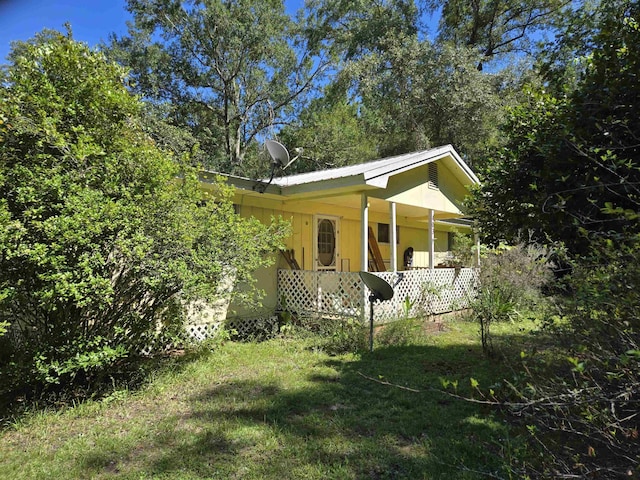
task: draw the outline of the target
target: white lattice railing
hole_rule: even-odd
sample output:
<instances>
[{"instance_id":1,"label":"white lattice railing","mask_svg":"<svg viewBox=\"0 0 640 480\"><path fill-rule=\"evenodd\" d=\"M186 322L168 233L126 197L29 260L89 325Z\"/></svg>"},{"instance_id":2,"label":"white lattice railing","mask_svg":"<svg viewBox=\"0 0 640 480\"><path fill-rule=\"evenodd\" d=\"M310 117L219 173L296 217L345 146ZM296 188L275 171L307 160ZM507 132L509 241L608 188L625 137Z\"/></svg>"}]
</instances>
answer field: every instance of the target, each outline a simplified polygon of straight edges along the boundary
<instances>
[{"instance_id":1,"label":"white lattice railing","mask_svg":"<svg viewBox=\"0 0 640 480\"><path fill-rule=\"evenodd\" d=\"M476 288L477 270L469 268L458 269L450 268L442 269L433 269L413 270L399 273L387 272L375 273L394 286L394 297L390 300L374 304L374 321L380 323L391 321L407 316L416 317L447 312L467 308ZM278 281L279 309L301 315L316 315L357 317L364 320L368 318L369 306L368 298L369 292L356 272L345 273L290 270L278 270Z\"/></svg>"}]
</instances>

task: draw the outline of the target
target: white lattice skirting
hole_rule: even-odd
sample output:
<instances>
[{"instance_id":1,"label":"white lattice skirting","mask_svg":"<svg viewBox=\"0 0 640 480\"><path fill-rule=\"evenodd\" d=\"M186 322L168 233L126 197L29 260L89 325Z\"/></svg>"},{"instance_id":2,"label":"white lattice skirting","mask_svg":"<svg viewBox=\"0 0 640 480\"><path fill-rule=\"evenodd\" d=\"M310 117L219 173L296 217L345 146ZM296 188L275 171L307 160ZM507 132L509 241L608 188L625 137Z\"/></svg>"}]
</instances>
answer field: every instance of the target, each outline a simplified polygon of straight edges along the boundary
<instances>
[{"instance_id":1,"label":"white lattice skirting","mask_svg":"<svg viewBox=\"0 0 640 480\"><path fill-rule=\"evenodd\" d=\"M277 315L265 317L233 318L219 322L199 324L190 324L185 326L186 341L184 340L174 339L170 341L161 337L152 339L144 348L140 349L137 353L143 355L150 355L156 353L165 353L175 349L181 349L187 344L193 342L200 342L210 338L215 338L220 332L223 327L231 333L233 338L244 339L269 338L277 334L279 326Z\"/></svg>"},{"instance_id":2,"label":"white lattice skirting","mask_svg":"<svg viewBox=\"0 0 640 480\"><path fill-rule=\"evenodd\" d=\"M470 300L475 294L477 286L477 270L470 268L446 268L444 269L427 269L402 272L382 272L376 274L394 285L394 296L391 300L377 303L374 307L374 322L384 323L406 317L422 317L467 308ZM282 269L278 271L279 310L301 315L343 316L367 319L369 308L369 292L356 272L320 272Z\"/></svg>"},{"instance_id":3,"label":"white lattice skirting","mask_svg":"<svg viewBox=\"0 0 640 480\"><path fill-rule=\"evenodd\" d=\"M478 270L469 268L461 269L447 268L415 270L397 273L389 272L375 273L394 286L394 296L391 300L375 303L374 308L374 322L385 323L407 317L422 317L467 308L476 291ZM278 310L304 316L339 317L357 318L366 321L369 317L369 292L357 272L321 272L294 270L278 270ZM199 341L216 336L222 327L234 332L234 337L247 338L270 337L278 332L278 317L274 315L265 317L232 318L222 322L186 325L187 339ZM140 352L146 354L181 347L158 339Z\"/></svg>"}]
</instances>

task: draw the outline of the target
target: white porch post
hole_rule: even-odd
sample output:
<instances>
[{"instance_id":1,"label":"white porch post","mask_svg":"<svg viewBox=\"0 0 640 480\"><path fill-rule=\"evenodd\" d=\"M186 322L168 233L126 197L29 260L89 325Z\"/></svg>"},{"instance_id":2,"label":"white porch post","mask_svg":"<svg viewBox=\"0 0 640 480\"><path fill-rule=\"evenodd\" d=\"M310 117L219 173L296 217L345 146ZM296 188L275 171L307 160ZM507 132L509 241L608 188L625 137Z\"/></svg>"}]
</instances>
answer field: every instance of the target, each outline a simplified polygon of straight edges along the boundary
<instances>
[{"instance_id":1,"label":"white porch post","mask_svg":"<svg viewBox=\"0 0 640 480\"><path fill-rule=\"evenodd\" d=\"M396 273L397 270L397 247L396 206L396 202L391 202L390 205L390 244L390 254L391 270Z\"/></svg>"},{"instance_id":2,"label":"white porch post","mask_svg":"<svg viewBox=\"0 0 640 480\"><path fill-rule=\"evenodd\" d=\"M366 272L368 269L368 215L369 211L368 200L366 193L362 193L361 196L361 265L361 270Z\"/></svg>"},{"instance_id":3,"label":"white porch post","mask_svg":"<svg viewBox=\"0 0 640 480\"><path fill-rule=\"evenodd\" d=\"M435 254L434 247L434 210L429 208L428 215L428 245L429 265L429 269L434 269L434 258Z\"/></svg>"},{"instance_id":4,"label":"white porch post","mask_svg":"<svg viewBox=\"0 0 640 480\"><path fill-rule=\"evenodd\" d=\"M474 237L476 249L475 254L475 265L476 267L480 267L480 249L481 251L480 238L478 234L479 233L474 233Z\"/></svg>"}]
</instances>

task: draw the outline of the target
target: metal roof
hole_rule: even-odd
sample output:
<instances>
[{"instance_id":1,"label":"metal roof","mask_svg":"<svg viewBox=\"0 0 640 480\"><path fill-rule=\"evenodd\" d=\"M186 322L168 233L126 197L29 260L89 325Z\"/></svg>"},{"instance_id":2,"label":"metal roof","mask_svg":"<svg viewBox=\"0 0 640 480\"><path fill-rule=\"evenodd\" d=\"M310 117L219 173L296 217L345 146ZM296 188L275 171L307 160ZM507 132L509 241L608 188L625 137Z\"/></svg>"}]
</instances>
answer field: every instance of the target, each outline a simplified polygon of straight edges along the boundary
<instances>
[{"instance_id":1,"label":"metal roof","mask_svg":"<svg viewBox=\"0 0 640 480\"><path fill-rule=\"evenodd\" d=\"M478 178L466 164L451 145L390 157L365 163L336 168L275 178L273 183L282 187L315 183L360 176L366 183L371 184L377 179L405 171L445 157L450 157L468 179L468 183L479 183Z\"/></svg>"},{"instance_id":2,"label":"metal roof","mask_svg":"<svg viewBox=\"0 0 640 480\"><path fill-rule=\"evenodd\" d=\"M445 146L394 156L359 164L274 178L270 185L267 179L254 180L232 175L224 174L235 187L244 190L251 190L262 194L282 196L297 196L323 192L341 192L365 189L374 189L385 188L390 177L397 174L414 169L435 161L443 161L464 185L479 184L478 178L450 144ZM201 179L206 182L209 177L218 175L214 172L203 172Z\"/></svg>"}]
</instances>

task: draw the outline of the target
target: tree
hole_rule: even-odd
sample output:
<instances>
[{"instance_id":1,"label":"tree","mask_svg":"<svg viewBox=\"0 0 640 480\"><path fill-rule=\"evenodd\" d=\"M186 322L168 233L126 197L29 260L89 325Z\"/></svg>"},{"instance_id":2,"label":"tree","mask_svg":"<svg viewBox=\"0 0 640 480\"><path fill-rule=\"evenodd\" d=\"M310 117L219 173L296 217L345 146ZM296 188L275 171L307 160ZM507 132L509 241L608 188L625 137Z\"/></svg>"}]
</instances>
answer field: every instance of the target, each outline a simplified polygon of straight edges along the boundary
<instances>
[{"instance_id":1,"label":"tree","mask_svg":"<svg viewBox=\"0 0 640 480\"><path fill-rule=\"evenodd\" d=\"M307 15L305 22L305 31L311 50L316 53L327 51L334 60L339 70L341 62L357 60L374 53L382 53L387 47L385 40L391 32L400 37L410 37L418 33L418 18L419 12L413 0L377 0L371 1L357 0L311 0L305 3Z\"/></svg>"},{"instance_id":2,"label":"tree","mask_svg":"<svg viewBox=\"0 0 640 480\"><path fill-rule=\"evenodd\" d=\"M267 261L264 257L282 239L283 227L279 222L268 228L256 221L241 219L234 212L229 187L216 183L214 194L203 195L195 169L157 148L140 126L141 103L124 88L125 69L106 61L103 55L57 32L45 31L28 42L15 44L0 83L0 219L3 227L0 239L0 322L9 321L14 334L2 337L0 360L4 390L29 381L48 383L87 380L140 349L157 331L180 330L186 304L195 299L211 300L218 295L220 282L232 272L238 282L250 280L250 272Z\"/></svg>"},{"instance_id":3,"label":"tree","mask_svg":"<svg viewBox=\"0 0 640 480\"><path fill-rule=\"evenodd\" d=\"M524 477L620 478L636 474L640 465L637 422L640 361L640 277L637 266L640 256L640 129L636 114L640 104L640 87L636 79L640 68L640 5L637 0L604 0L591 20L595 28L577 43L576 25L567 25L568 34L559 36L556 47L561 55L551 54L552 68L546 68L550 90L533 89L527 93L527 102L513 110L507 129L509 140L505 149L493 158L473 207L485 234L492 242L515 239L520 229L529 230L532 239L561 241L570 249L572 272L564 279L559 311L561 320L552 331L560 336L560 348L551 355L560 360L551 365L524 357L523 382L512 387L505 404L527 425L534 446L542 447L543 461L537 471L521 472ZM570 73L567 77L561 67L563 59L569 59Z\"/></svg>"},{"instance_id":4,"label":"tree","mask_svg":"<svg viewBox=\"0 0 640 480\"><path fill-rule=\"evenodd\" d=\"M132 69L132 88L150 101L163 106L165 110L161 119L175 126L187 127L207 157L208 166L230 173L243 171L242 164L248 149L258 136L286 121L310 91L325 65L322 61L313 62L296 31L296 25L284 11L282 0L257 1L253 0L196 0L183 2L176 0L130 0L127 7L134 19L127 37L112 37L111 55Z\"/></svg>"},{"instance_id":5,"label":"tree","mask_svg":"<svg viewBox=\"0 0 640 480\"><path fill-rule=\"evenodd\" d=\"M536 33L553 28L567 13L572 2L568 0L475 0L471 1L461 0L425 0L427 9L432 12L441 8L441 17L439 29L439 36L442 41L450 41L457 45L463 45L476 49L483 57L478 64L478 69L482 70L483 62L508 53L523 52L531 53L532 39Z\"/></svg>"},{"instance_id":6,"label":"tree","mask_svg":"<svg viewBox=\"0 0 640 480\"><path fill-rule=\"evenodd\" d=\"M576 84L568 93L536 91L530 92L527 103L513 110L507 129L509 140L507 146L491 160L475 210L489 239L494 242L502 238L513 240L521 229L532 231L538 240L552 239L563 241L576 252L583 252L589 247L591 234L623 240L624 236L638 230L637 215L640 205L640 178L638 167L640 163L639 131L635 113L640 103L640 88L635 79L640 67L639 31L637 21L638 3L612 0L603 3L598 11L599 26L584 43L592 46L589 54L581 59L583 67L578 73Z\"/></svg>"},{"instance_id":7,"label":"tree","mask_svg":"<svg viewBox=\"0 0 640 480\"><path fill-rule=\"evenodd\" d=\"M374 138L381 157L451 143L464 154L467 159L475 160L484 149L500 142L497 127L501 119L503 106L513 101L511 72L488 75L477 71L476 66L481 56L475 49L449 44L434 44L420 31L419 12L414 1L345 2L325 0L318 0L310 5L308 34L311 44L324 49L339 60L340 68L328 91L338 91L337 98L347 98L359 104L360 117L370 138Z\"/></svg>"},{"instance_id":8,"label":"tree","mask_svg":"<svg viewBox=\"0 0 640 480\"><path fill-rule=\"evenodd\" d=\"M291 172L305 172L338 167L351 164L361 163L378 158L375 142L368 134L365 128L364 122L359 115L357 105L350 105L345 101L334 103L328 102L323 98L313 101L308 109L302 112L296 125L287 126L278 134L285 144L295 148L302 148L299 159L292 165Z\"/></svg>"}]
</instances>

